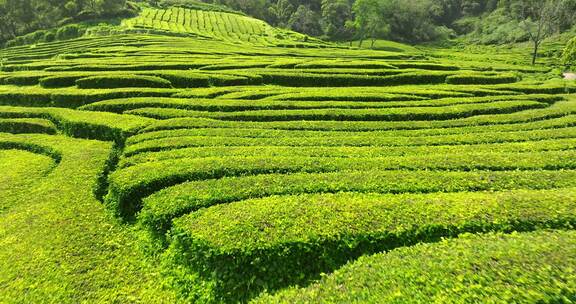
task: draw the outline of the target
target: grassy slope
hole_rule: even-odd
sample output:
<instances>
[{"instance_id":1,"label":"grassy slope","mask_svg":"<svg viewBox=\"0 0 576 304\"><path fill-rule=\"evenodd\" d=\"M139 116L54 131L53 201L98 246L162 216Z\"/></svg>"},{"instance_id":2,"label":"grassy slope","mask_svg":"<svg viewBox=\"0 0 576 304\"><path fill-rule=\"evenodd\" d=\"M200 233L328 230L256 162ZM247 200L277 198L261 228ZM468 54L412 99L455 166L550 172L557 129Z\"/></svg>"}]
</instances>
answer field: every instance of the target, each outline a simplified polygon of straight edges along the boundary
<instances>
[{"instance_id":1,"label":"grassy slope","mask_svg":"<svg viewBox=\"0 0 576 304\"><path fill-rule=\"evenodd\" d=\"M64 303L113 303L130 303L134 302L149 303L174 302L174 297L170 292L162 290L161 277L139 248L137 241L129 228L119 226L92 194L98 176L102 171L111 150L111 144L102 142L39 135L15 136L1 135L2 140L47 143L61 151L63 156L61 163L46 177L29 176L35 180L31 185L9 192L0 190L0 199L7 207L0 216L0 303L38 303L46 301Z\"/></svg>"}]
</instances>

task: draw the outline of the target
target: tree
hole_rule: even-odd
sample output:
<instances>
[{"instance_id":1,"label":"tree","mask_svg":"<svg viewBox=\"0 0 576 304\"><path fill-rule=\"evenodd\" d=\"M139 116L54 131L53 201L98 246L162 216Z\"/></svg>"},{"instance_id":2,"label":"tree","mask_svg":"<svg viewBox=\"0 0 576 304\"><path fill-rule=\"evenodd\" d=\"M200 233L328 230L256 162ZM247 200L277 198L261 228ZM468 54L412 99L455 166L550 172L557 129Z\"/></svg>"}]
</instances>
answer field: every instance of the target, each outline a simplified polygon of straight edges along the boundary
<instances>
[{"instance_id":1,"label":"tree","mask_svg":"<svg viewBox=\"0 0 576 304\"><path fill-rule=\"evenodd\" d=\"M576 37L575 37L569 41L564 50L562 60L563 64L568 67L572 66L576 66Z\"/></svg>"},{"instance_id":2,"label":"tree","mask_svg":"<svg viewBox=\"0 0 576 304\"><path fill-rule=\"evenodd\" d=\"M120 10L125 7L126 3L126 0L96 0L96 3L97 11L103 15L112 15L116 13Z\"/></svg>"},{"instance_id":3,"label":"tree","mask_svg":"<svg viewBox=\"0 0 576 304\"><path fill-rule=\"evenodd\" d=\"M319 16L307 6L303 5L300 5L291 17L289 21L290 26L292 30L309 35L314 36L318 36L322 34L322 30L319 21Z\"/></svg>"},{"instance_id":4,"label":"tree","mask_svg":"<svg viewBox=\"0 0 576 304\"><path fill-rule=\"evenodd\" d=\"M351 24L356 31L356 33L359 39L359 45L361 48L363 41L367 38L371 38L373 46L376 39L390 29L390 25L385 22L381 9L381 2L378 0L357 0L352 7L355 16L354 20Z\"/></svg>"},{"instance_id":5,"label":"tree","mask_svg":"<svg viewBox=\"0 0 576 304\"><path fill-rule=\"evenodd\" d=\"M294 11L294 7L289 0L278 0L276 3L271 5L268 10L270 14L274 17L275 21L274 24L280 27L285 28L289 27L289 22L292 15Z\"/></svg>"},{"instance_id":6,"label":"tree","mask_svg":"<svg viewBox=\"0 0 576 304\"><path fill-rule=\"evenodd\" d=\"M349 38L350 34L350 30L346 27L346 23L351 17L352 11L348 0L323 0L321 9L324 32L330 39L341 40Z\"/></svg>"},{"instance_id":7,"label":"tree","mask_svg":"<svg viewBox=\"0 0 576 304\"><path fill-rule=\"evenodd\" d=\"M522 0L518 2L520 18L520 26L528 35L533 44L532 61L532 65L536 64L539 49L543 40L552 34L556 28L556 26L561 20L563 4L563 0Z\"/></svg>"}]
</instances>

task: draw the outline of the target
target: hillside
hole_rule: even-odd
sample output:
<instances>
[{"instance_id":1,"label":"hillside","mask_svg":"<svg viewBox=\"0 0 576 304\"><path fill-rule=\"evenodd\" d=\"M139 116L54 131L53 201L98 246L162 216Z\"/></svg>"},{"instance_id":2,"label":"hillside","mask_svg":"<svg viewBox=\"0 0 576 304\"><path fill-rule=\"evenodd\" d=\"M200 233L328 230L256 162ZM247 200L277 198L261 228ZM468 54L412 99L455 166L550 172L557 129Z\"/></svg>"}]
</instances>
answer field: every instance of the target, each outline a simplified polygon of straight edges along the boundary
<instances>
[{"instance_id":1,"label":"hillside","mask_svg":"<svg viewBox=\"0 0 576 304\"><path fill-rule=\"evenodd\" d=\"M525 48L499 47L438 48L379 42L383 50L367 50L324 42L236 13L178 6L148 8L116 24L90 25L82 37L0 49L0 199L0 303L325 303L376 302L382 299L400 303L425 302L570 302L576 298L574 229L576 219L576 82L562 80L557 58L559 46L549 45L550 55L535 66Z\"/></svg>"},{"instance_id":2,"label":"hillside","mask_svg":"<svg viewBox=\"0 0 576 304\"><path fill-rule=\"evenodd\" d=\"M233 13L197 10L178 7L174 7L166 9L145 8L137 17L123 21L122 27L127 28L161 30L173 33L186 34L197 37L207 38L232 42L239 42L248 43L256 45L267 45L274 46L280 44L297 43L301 43L313 38L293 32L272 27L263 21ZM320 40L314 40L318 43L322 43Z\"/></svg>"}]
</instances>

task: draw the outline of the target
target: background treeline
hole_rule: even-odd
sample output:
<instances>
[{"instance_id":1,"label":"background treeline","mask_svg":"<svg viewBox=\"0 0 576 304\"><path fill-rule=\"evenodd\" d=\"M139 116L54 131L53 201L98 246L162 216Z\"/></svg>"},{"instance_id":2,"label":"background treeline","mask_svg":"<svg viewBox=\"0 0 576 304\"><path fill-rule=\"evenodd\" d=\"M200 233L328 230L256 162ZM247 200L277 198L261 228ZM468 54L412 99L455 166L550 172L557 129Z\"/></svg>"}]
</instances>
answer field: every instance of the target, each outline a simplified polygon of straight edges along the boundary
<instances>
[{"instance_id":1,"label":"background treeline","mask_svg":"<svg viewBox=\"0 0 576 304\"><path fill-rule=\"evenodd\" d=\"M474 42L486 44L525 41L530 39L530 35L525 27L538 19L544 4L550 4L557 7L554 23L547 31L564 31L576 25L576 0L408 0L225 0L202 0L209 3L222 4L269 22L273 25L287 28L314 36L320 36L332 40L357 40L369 38L380 38L412 43L429 41L465 35Z\"/></svg>"},{"instance_id":2,"label":"background treeline","mask_svg":"<svg viewBox=\"0 0 576 304\"><path fill-rule=\"evenodd\" d=\"M60 26L65 24L90 20L122 17L133 14L135 8L127 4L125 0L0 0L0 43L10 40L16 37L42 29L48 29ZM56 38L50 33L45 33L48 40ZM75 31L72 28L67 31Z\"/></svg>"}]
</instances>

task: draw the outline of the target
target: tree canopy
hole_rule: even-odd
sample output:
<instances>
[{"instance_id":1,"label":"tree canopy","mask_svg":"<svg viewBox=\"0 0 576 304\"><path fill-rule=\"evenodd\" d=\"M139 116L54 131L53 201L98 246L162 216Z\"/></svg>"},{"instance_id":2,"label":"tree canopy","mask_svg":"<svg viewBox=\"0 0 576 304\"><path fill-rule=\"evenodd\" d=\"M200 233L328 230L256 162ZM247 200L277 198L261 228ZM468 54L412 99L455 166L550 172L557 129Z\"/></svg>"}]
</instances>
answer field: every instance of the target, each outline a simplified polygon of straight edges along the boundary
<instances>
[{"instance_id":1,"label":"tree canopy","mask_svg":"<svg viewBox=\"0 0 576 304\"><path fill-rule=\"evenodd\" d=\"M40 29L47 29L74 21L81 21L99 18L104 18L120 16L126 13L126 0L17 0L0 0L0 43L18 36Z\"/></svg>"}]
</instances>

